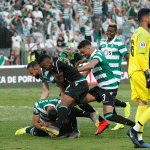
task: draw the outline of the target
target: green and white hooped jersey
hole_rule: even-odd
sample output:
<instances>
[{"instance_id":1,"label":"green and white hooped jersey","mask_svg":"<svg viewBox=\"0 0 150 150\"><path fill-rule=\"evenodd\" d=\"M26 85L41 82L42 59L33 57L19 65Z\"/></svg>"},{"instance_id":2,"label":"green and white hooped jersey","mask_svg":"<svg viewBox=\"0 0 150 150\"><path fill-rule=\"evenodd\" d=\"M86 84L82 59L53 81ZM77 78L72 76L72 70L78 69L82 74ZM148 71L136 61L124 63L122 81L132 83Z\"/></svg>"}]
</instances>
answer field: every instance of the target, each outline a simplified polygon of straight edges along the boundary
<instances>
[{"instance_id":1,"label":"green and white hooped jersey","mask_svg":"<svg viewBox=\"0 0 150 150\"><path fill-rule=\"evenodd\" d=\"M40 115L40 122L44 121L49 122L50 120L47 115L46 111L46 107L49 106L53 106L57 111L59 109L59 105L61 101L61 100L56 98L52 98L50 99L42 99L36 102L34 106L33 113L33 114L38 115Z\"/></svg>"},{"instance_id":2,"label":"green and white hooped jersey","mask_svg":"<svg viewBox=\"0 0 150 150\"><path fill-rule=\"evenodd\" d=\"M91 54L91 56L88 61L90 62L91 60L96 59L100 62L92 69L92 72L94 76L98 83L98 85L97 86L103 89L109 90L113 89L117 89L118 88L118 84L115 78L114 77L114 76L108 63L106 58L103 53L98 50L94 49L96 50Z\"/></svg>"},{"instance_id":3,"label":"green and white hooped jersey","mask_svg":"<svg viewBox=\"0 0 150 150\"><path fill-rule=\"evenodd\" d=\"M102 14L102 6L103 8L102 3L104 2L100 1L102 0L98 1L95 0L94 3L94 13L96 13L100 14L98 13Z\"/></svg>"},{"instance_id":4,"label":"green and white hooped jersey","mask_svg":"<svg viewBox=\"0 0 150 150\"><path fill-rule=\"evenodd\" d=\"M120 40L116 38L114 38L111 42L107 43L107 40L101 40L99 48L99 51L100 49L102 53L103 52L109 64L110 68L111 68L114 75L118 83L119 81L120 83L121 75L121 70L122 56L124 56L129 53L128 52L123 42Z\"/></svg>"},{"instance_id":5,"label":"green and white hooped jersey","mask_svg":"<svg viewBox=\"0 0 150 150\"><path fill-rule=\"evenodd\" d=\"M55 82L55 78L51 75L49 71L45 71L42 67L41 72L42 70L42 77L40 77L40 78L42 82L42 83L47 82L48 82L54 83Z\"/></svg>"}]
</instances>

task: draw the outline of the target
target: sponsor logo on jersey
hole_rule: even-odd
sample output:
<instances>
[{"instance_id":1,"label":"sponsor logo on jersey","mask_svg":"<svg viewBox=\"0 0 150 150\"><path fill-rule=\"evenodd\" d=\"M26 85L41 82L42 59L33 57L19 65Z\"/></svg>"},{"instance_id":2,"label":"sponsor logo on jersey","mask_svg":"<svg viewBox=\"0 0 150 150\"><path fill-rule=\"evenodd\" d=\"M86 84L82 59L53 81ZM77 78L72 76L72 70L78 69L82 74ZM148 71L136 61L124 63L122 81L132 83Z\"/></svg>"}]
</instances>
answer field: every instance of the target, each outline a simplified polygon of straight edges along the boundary
<instances>
[{"instance_id":1,"label":"sponsor logo on jersey","mask_svg":"<svg viewBox=\"0 0 150 150\"><path fill-rule=\"evenodd\" d=\"M146 46L146 44L143 40L140 44L141 49L142 48L145 48Z\"/></svg>"}]
</instances>

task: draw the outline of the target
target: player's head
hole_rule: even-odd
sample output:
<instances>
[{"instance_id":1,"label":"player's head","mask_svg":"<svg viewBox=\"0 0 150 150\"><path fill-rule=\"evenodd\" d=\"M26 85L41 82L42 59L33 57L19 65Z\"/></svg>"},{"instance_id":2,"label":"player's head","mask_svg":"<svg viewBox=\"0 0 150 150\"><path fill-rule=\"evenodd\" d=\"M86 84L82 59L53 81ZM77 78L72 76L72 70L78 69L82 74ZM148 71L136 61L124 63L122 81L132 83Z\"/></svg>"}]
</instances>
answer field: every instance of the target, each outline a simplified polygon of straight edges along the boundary
<instances>
[{"instance_id":1,"label":"player's head","mask_svg":"<svg viewBox=\"0 0 150 150\"><path fill-rule=\"evenodd\" d=\"M46 71L50 71L52 67L52 62L51 57L45 54L41 54L38 59L38 63L40 66L42 68Z\"/></svg>"},{"instance_id":2,"label":"player's head","mask_svg":"<svg viewBox=\"0 0 150 150\"><path fill-rule=\"evenodd\" d=\"M40 79L38 78L42 77L42 73L41 69L39 65L36 61L33 61L29 63L27 67L27 68L32 76L33 76L37 79Z\"/></svg>"},{"instance_id":3,"label":"player's head","mask_svg":"<svg viewBox=\"0 0 150 150\"><path fill-rule=\"evenodd\" d=\"M107 31L107 36L109 41L110 41L115 37L117 30L117 25L114 23L110 23L112 24L109 24Z\"/></svg>"},{"instance_id":4,"label":"player's head","mask_svg":"<svg viewBox=\"0 0 150 150\"><path fill-rule=\"evenodd\" d=\"M87 59L91 56L93 49L91 45L91 42L88 40L83 40L79 43L78 48L82 56L86 57Z\"/></svg>"},{"instance_id":5,"label":"player's head","mask_svg":"<svg viewBox=\"0 0 150 150\"><path fill-rule=\"evenodd\" d=\"M138 13L138 19L140 23L146 23L149 29L150 27L150 9L148 8L142 8Z\"/></svg>"},{"instance_id":6,"label":"player's head","mask_svg":"<svg viewBox=\"0 0 150 150\"><path fill-rule=\"evenodd\" d=\"M58 111L54 108L52 108L48 110L48 116L52 122L56 122L57 112Z\"/></svg>"}]
</instances>

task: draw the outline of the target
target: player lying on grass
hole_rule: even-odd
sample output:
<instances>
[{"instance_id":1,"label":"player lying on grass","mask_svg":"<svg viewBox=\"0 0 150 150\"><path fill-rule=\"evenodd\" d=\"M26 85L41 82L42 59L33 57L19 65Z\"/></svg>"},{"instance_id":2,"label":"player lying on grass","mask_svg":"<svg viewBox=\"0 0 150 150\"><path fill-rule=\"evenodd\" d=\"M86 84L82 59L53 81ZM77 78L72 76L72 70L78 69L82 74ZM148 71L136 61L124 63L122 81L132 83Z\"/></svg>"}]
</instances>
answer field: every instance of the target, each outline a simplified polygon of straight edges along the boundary
<instances>
[{"instance_id":1,"label":"player lying on grass","mask_svg":"<svg viewBox=\"0 0 150 150\"><path fill-rule=\"evenodd\" d=\"M51 74L49 71L46 71L40 67L38 63L36 61L32 61L34 62L29 63L27 67L27 68L32 76L33 76L37 79L39 79L40 78L42 82L43 88L42 96L41 97L42 99L47 98L48 98L49 92L49 85L48 83L50 82L54 84L60 88L60 90L61 94L59 95L63 96L64 94L65 89L69 84L69 83L66 79L65 81L62 75L61 75L55 79ZM91 112L91 119L93 122L95 126L96 127L98 128L99 123L98 119L99 113L94 110L89 104L79 104L79 107L83 110L87 112ZM61 97L60 98L61 100Z\"/></svg>"},{"instance_id":2,"label":"player lying on grass","mask_svg":"<svg viewBox=\"0 0 150 150\"><path fill-rule=\"evenodd\" d=\"M20 129L16 131L15 135L18 135L28 133L34 136L46 136L57 137L48 131L50 126L55 126L56 119L57 115L57 111L58 111L61 100L56 98L52 98L50 99L42 99L36 102L33 111L33 117L32 122L33 126L31 127L27 127ZM60 129L59 137L60 136L71 138L76 138L80 136L80 134L77 127L77 122L76 117L85 117L89 118L91 117L90 112L85 112L77 108L73 107L70 111L67 116L63 121L63 123Z\"/></svg>"},{"instance_id":3,"label":"player lying on grass","mask_svg":"<svg viewBox=\"0 0 150 150\"><path fill-rule=\"evenodd\" d=\"M134 122L123 117L114 113L113 112L115 105L115 99L117 92L118 88L118 84L106 59L106 58L103 53L98 50L94 49L93 48L88 40L84 40L80 42L78 48L81 54L87 58L89 62L88 64L79 68L78 67L78 71L85 71L87 72L83 72L83 76L86 77L88 73L92 70L92 72L94 76L98 83L98 85L93 88L89 90L89 92L83 100L83 103L88 103L94 101L101 102L102 100L103 104L103 109L104 117L108 120L118 123L119 123L133 127L135 124ZM96 134L98 134L102 132L102 127L100 126ZM107 127L107 122L103 125Z\"/></svg>"}]
</instances>

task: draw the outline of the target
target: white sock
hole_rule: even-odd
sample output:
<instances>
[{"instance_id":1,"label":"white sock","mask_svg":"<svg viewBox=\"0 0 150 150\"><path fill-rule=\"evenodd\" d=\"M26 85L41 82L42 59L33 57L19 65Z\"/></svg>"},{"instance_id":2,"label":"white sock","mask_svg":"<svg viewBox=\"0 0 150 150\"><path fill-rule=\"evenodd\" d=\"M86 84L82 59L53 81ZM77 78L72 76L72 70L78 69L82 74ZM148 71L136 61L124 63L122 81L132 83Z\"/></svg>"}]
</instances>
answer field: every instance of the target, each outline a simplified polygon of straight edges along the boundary
<instances>
[{"instance_id":1,"label":"white sock","mask_svg":"<svg viewBox=\"0 0 150 150\"><path fill-rule=\"evenodd\" d=\"M138 132L140 129L141 128L137 125L136 124L133 128L134 130Z\"/></svg>"},{"instance_id":2,"label":"white sock","mask_svg":"<svg viewBox=\"0 0 150 150\"><path fill-rule=\"evenodd\" d=\"M142 135L143 134L139 135L138 136L138 141L139 141L143 140Z\"/></svg>"}]
</instances>

